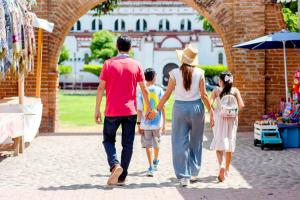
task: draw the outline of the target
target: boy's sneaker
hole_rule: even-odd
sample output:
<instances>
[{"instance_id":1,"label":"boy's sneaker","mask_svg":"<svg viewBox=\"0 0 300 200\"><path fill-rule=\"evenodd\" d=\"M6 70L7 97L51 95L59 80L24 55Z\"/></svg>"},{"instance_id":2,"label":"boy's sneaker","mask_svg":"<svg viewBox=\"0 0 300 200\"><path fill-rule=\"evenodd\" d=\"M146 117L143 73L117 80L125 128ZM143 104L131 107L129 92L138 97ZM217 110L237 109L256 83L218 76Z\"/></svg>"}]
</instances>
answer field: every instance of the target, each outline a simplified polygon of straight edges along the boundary
<instances>
[{"instance_id":1,"label":"boy's sneaker","mask_svg":"<svg viewBox=\"0 0 300 200\"><path fill-rule=\"evenodd\" d=\"M158 169L159 160L154 160L153 163L154 170L157 171Z\"/></svg>"},{"instance_id":2,"label":"boy's sneaker","mask_svg":"<svg viewBox=\"0 0 300 200\"><path fill-rule=\"evenodd\" d=\"M152 166L151 165L148 169L147 174L148 177L153 177L154 175L154 170Z\"/></svg>"}]
</instances>

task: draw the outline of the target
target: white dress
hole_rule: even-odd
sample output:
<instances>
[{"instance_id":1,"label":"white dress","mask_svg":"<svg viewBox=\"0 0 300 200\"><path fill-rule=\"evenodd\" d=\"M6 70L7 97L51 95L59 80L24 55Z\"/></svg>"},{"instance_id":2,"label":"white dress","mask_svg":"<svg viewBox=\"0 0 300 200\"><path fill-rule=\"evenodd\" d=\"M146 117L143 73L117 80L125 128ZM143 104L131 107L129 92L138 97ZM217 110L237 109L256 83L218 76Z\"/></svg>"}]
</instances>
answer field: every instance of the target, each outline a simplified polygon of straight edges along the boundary
<instances>
[{"instance_id":1,"label":"white dress","mask_svg":"<svg viewBox=\"0 0 300 200\"><path fill-rule=\"evenodd\" d=\"M214 116L215 124L213 128L213 135L214 135L210 148L212 150L216 150L228 152L234 152L235 150L236 142L236 138L238 123L238 117L234 118L224 118L220 116L221 102L221 100L219 96L216 99L216 107L214 112Z\"/></svg>"}]
</instances>

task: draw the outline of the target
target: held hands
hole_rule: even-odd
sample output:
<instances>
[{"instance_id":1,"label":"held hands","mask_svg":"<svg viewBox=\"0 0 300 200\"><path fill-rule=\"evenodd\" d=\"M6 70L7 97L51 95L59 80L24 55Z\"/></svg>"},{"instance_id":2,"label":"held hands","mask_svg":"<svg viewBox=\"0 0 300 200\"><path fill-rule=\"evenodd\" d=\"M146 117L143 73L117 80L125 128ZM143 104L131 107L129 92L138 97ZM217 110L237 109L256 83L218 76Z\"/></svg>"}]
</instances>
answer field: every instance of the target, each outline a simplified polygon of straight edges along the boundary
<instances>
[{"instance_id":1,"label":"held hands","mask_svg":"<svg viewBox=\"0 0 300 200\"><path fill-rule=\"evenodd\" d=\"M149 108L147 108L146 111L146 115L145 116L147 120L153 120L157 115L158 114L156 110L152 110Z\"/></svg>"},{"instance_id":2,"label":"held hands","mask_svg":"<svg viewBox=\"0 0 300 200\"><path fill-rule=\"evenodd\" d=\"M140 128L140 125L138 125L138 132L141 136L142 135L144 134L144 130Z\"/></svg>"},{"instance_id":3,"label":"held hands","mask_svg":"<svg viewBox=\"0 0 300 200\"><path fill-rule=\"evenodd\" d=\"M95 113L95 121L97 124L101 124L102 123L102 119L101 112L96 110Z\"/></svg>"}]
</instances>

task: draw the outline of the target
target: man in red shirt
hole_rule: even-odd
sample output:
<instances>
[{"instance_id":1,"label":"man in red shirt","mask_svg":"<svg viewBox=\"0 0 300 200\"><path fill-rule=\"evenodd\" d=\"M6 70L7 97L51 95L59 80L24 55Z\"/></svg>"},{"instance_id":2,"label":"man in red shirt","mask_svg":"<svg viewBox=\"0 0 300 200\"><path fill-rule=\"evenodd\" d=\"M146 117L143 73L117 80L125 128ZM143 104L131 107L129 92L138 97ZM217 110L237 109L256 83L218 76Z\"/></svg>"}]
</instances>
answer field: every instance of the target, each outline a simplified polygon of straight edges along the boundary
<instances>
[{"instance_id":1,"label":"man in red shirt","mask_svg":"<svg viewBox=\"0 0 300 200\"><path fill-rule=\"evenodd\" d=\"M119 52L118 56L108 60L104 63L101 73L96 102L95 117L96 123L100 124L102 120L100 109L101 102L105 90L106 92L106 103L104 124L103 133L103 144L106 152L111 174L107 182L108 185L124 185L128 172L128 168L131 160L133 149L133 145L135 134L135 128L137 119L136 94L137 85L139 85L144 98L146 101L147 117L152 120L155 116L155 112L151 112L151 109L148 97L148 91L144 81L144 75L143 70L140 64L129 56L128 54L131 49L131 40L127 35L122 35L117 40L117 47ZM116 138L116 133L120 125L122 126L122 145L121 164L118 160L115 146Z\"/></svg>"}]
</instances>

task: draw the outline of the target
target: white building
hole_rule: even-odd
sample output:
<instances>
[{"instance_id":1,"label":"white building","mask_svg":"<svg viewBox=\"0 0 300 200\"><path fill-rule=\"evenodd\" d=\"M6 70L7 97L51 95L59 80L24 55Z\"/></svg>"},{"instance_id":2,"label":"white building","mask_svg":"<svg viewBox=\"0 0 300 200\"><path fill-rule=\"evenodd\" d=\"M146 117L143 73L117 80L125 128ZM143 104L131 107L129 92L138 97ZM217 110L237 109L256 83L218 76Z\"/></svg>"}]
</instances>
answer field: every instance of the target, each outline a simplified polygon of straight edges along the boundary
<instances>
[{"instance_id":1,"label":"white building","mask_svg":"<svg viewBox=\"0 0 300 200\"><path fill-rule=\"evenodd\" d=\"M71 82L75 80L80 83L86 86L97 86L98 81L98 77L86 72L81 72L87 58L91 53L89 47L93 33L100 30L108 30L120 33L125 33L133 38L133 47L135 58L141 62L144 68L152 67L156 69L158 76L157 78L158 84L166 85L168 80L168 72L179 65L175 51L177 49L183 49L187 44L192 43L198 47L199 51L199 61L200 65L211 65L222 64L226 65L225 53L222 42L218 34L206 32L202 31L202 23L197 20L197 12L181 3L177 1L173 1L128 0L122 2L118 8L114 10L111 14L99 17L94 17L91 13L87 13L78 20L65 40L65 44L71 53L71 59L63 64L68 65L73 67L73 74L67 77L61 77L60 82ZM97 64L93 62L89 64Z\"/></svg>"}]
</instances>

